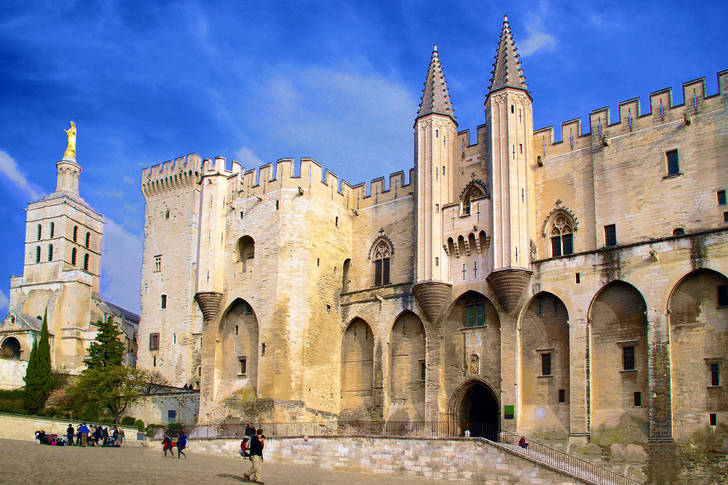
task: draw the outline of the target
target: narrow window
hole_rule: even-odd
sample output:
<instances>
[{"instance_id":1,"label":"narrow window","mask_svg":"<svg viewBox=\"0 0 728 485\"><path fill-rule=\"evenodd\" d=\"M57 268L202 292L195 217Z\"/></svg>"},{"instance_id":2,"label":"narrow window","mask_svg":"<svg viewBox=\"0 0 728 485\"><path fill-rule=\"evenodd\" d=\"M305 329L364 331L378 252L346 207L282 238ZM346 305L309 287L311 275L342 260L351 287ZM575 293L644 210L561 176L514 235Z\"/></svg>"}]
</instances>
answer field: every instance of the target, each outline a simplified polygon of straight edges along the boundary
<instances>
[{"instance_id":1,"label":"narrow window","mask_svg":"<svg viewBox=\"0 0 728 485\"><path fill-rule=\"evenodd\" d=\"M576 284L580 284L580 274L578 271L575 276Z\"/></svg>"},{"instance_id":2,"label":"narrow window","mask_svg":"<svg viewBox=\"0 0 728 485\"><path fill-rule=\"evenodd\" d=\"M275 209L278 210L279 210L279 202L277 199L275 202Z\"/></svg>"},{"instance_id":3,"label":"narrow window","mask_svg":"<svg viewBox=\"0 0 728 485\"><path fill-rule=\"evenodd\" d=\"M641 392L634 392L634 406L637 407L641 407Z\"/></svg>"},{"instance_id":4,"label":"narrow window","mask_svg":"<svg viewBox=\"0 0 728 485\"><path fill-rule=\"evenodd\" d=\"M166 210L165 213L165 219L169 219L169 210Z\"/></svg>"},{"instance_id":5,"label":"narrow window","mask_svg":"<svg viewBox=\"0 0 728 485\"><path fill-rule=\"evenodd\" d=\"M53 238L54 236L54 224L52 221L50 224L50 238Z\"/></svg>"},{"instance_id":6,"label":"narrow window","mask_svg":"<svg viewBox=\"0 0 728 485\"><path fill-rule=\"evenodd\" d=\"M604 226L605 240L605 246L609 247L617 245L616 230L616 226L613 224Z\"/></svg>"},{"instance_id":7,"label":"narrow window","mask_svg":"<svg viewBox=\"0 0 728 485\"><path fill-rule=\"evenodd\" d=\"M235 325L234 330L234 332L236 336L239 335L239 326L237 325Z\"/></svg>"},{"instance_id":8,"label":"narrow window","mask_svg":"<svg viewBox=\"0 0 728 485\"><path fill-rule=\"evenodd\" d=\"M440 209L440 208L439 204L435 204L435 209L436 213L439 213Z\"/></svg>"},{"instance_id":9,"label":"narrow window","mask_svg":"<svg viewBox=\"0 0 728 485\"><path fill-rule=\"evenodd\" d=\"M718 191L717 192L717 199L718 205L725 205L727 204L726 197L726 191L724 190L720 190Z\"/></svg>"},{"instance_id":10,"label":"narrow window","mask_svg":"<svg viewBox=\"0 0 728 485\"><path fill-rule=\"evenodd\" d=\"M426 377L426 367L424 359L419 362L420 364L420 379L421 381L425 381Z\"/></svg>"},{"instance_id":11,"label":"narrow window","mask_svg":"<svg viewBox=\"0 0 728 485\"><path fill-rule=\"evenodd\" d=\"M571 220L567 218L565 214L559 214L554 220L551 231L551 235L552 257L556 257L564 255L568 255L573 253L573 232Z\"/></svg>"},{"instance_id":12,"label":"narrow window","mask_svg":"<svg viewBox=\"0 0 728 485\"><path fill-rule=\"evenodd\" d=\"M241 220L242 218L243 220L244 213L243 211L240 211L239 215Z\"/></svg>"},{"instance_id":13,"label":"narrow window","mask_svg":"<svg viewBox=\"0 0 728 485\"><path fill-rule=\"evenodd\" d=\"M261 356L263 356L265 355L266 345L267 344L263 343L261 345Z\"/></svg>"},{"instance_id":14,"label":"narrow window","mask_svg":"<svg viewBox=\"0 0 728 485\"><path fill-rule=\"evenodd\" d=\"M670 150L666 152L667 171L667 175L675 175L679 174L679 163L678 150L676 149L674 150Z\"/></svg>"},{"instance_id":15,"label":"narrow window","mask_svg":"<svg viewBox=\"0 0 728 485\"><path fill-rule=\"evenodd\" d=\"M155 354L153 357L153 367L156 367L157 362L157 358Z\"/></svg>"},{"instance_id":16,"label":"narrow window","mask_svg":"<svg viewBox=\"0 0 728 485\"><path fill-rule=\"evenodd\" d=\"M41 240L42 236L42 227L39 223L37 226L37 240Z\"/></svg>"},{"instance_id":17,"label":"narrow window","mask_svg":"<svg viewBox=\"0 0 728 485\"><path fill-rule=\"evenodd\" d=\"M720 285L717 287L718 299L718 305L719 307L723 307L728 306L728 285Z\"/></svg>"},{"instance_id":18,"label":"narrow window","mask_svg":"<svg viewBox=\"0 0 728 485\"><path fill-rule=\"evenodd\" d=\"M712 363L711 365L710 363L711 382L711 386L719 386L720 384L720 364L716 363Z\"/></svg>"},{"instance_id":19,"label":"narrow window","mask_svg":"<svg viewBox=\"0 0 728 485\"><path fill-rule=\"evenodd\" d=\"M161 307L162 309L166 309L167 305L167 295L161 295Z\"/></svg>"},{"instance_id":20,"label":"narrow window","mask_svg":"<svg viewBox=\"0 0 728 485\"><path fill-rule=\"evenodd\" d=\"M177 340L176 337L176 333L173 333L173 344L176 344Z\"/></svg>"},{"instance_id":21,"label":"narrow window","mask_svg":"<svg viewBox=\"0 0 728 485\"><path fill-rule=\"evenodd\" d=\"M484 304L480 303L476 304L470 304L466 305L466 327L476 327L485 325L485 319Z\"/></svg>"},{"instance_id":22,"label":"narrow window","mask_svg":"<svg viewBox=\"0 0 728 485\"><path fill-rule=\"evenodd\" d=\"M566 401L565 398L565 389L560 389L558 395L558 402L563 403Z\"/></svg>"},{"instance_id":23,"label":"narrow window","mask_svg":"<svg viewBox=\"0 0 728 485\"><path fill-rule=\"evenodd\" d=\"M635 370L635 350L634 346L624 346L623 349L623 370Z\"/></svg>"},{"instance_id":24,"label":"narrow window","mask_svg":"<svg viewBox=\"0 0 728 485\"><path fill-rule=\"evenodd\" d=\"M511 105L511 113L512 113L516 112L514 110L514 105Z\"/></svg>"},{"instance_id":25,"label":"narrow window","mask_svg":"<svg viewBox=\"0 0 728 485\"><path fill-rule=\"evenodd\" d=\"M335 227L339 228L338 227L339 219L337 215L335 218Z\"/></svg>"},{"instance_id":26,"label":"narrow window","mask_svg":"<svg viewBox=\"0 0 728 485\"><path fill-rule=\"evenodd\" d=\"M557 236L553 236L551 239L552 245L552 256L555 257L561 256L561 237Z\"/></svg>"},{"instance_id":27,"label":"narrow window","mask_svg":"<svg viewBox=\"0 0 728 485\"><path fill-rule=\"evenodd\" d=\"M78 230L78 226L74 226L73 231L73 242L75 243L77 242Z\"/></svg>"},{"instance_id":28,"label":"narrow window","mask_svg":"<svg viewBox=\"0 0 728 485\"><path fill-rule=\"evenodd\" d=\"M84 260L83 267L85 271L88 271L89 267L89 254L85 254L84 256Z\"/></svg>"},{"instance_id":29,"label":"narrow window","mask_svg":"<svg viewBox=\"0 0 728 485\"><path fill-rule=\"evenodd\" d=\"M551 376L551 354L549 353L544 353L542 354L541 355L541 367L542 367L541 371L542 371L541 375L544 376Z\"/></svg>"},{"instance_id":30,"label":"narrow window","mask_svg":"<svg viewBox=\"0 0 728 485\"><path fill-rule=\"evenodd\" d=\"M41 259L41 250L40 246L37 246L36 249L36 263L39 263Z\"/></svg>"},{"instance_id":31,"label":"narrow window","mask_svg":"<svg viewBox=\"0 0 728 485\"><path fill-rule=\"evenodd\" d=\"M440 137L439 136L439 130L436 129L435 134L436 138Z\"/></svg>"},{"instance_id":32,"label":"narrow window","mask_svg":"<svg viewBox=\"0 0 728 485\"><path fill-rule=\"evenodd\" d=\"M717 424L717 417L716 413L711 413L709 416L709 421L711 426L716 426Z\"/></svg>"},{"instance_id":33,"label":"narrow window","mask_svg":"<svg viewBox=\"0 0 728 485\"><path fill-rule=\"evenodd\" d=\"M247 359L244 357L239 357L238 359L239 361L240 376L245 376L247 373Z\"/></svg>"},{"instance_id":34,"label":"narrow window","mask_svg":"<svg viewBox=\"0 0 728 485\"><path fill-rule=\"evenodd\" d=\"M168 410L168 421L173 423L176 418L176 410Z\"/></svg>"},{"instance_id":35,"label":"narrow window","mask_svg":"<svg viewBox=\"0 0 728 485\"><path fill-rule=\"evenodd\" d=\"M90 234L91 233L87 232L85 238L85 247L88 249L90 246Z\"/></svg>"},{"instance_id":36,"label":"narrow window","mask_svg":"<svg viewBox=\"0 0 728 485\"><path fill-rule=\"evenodd\" d=\"M374 261L375 267L374 286L390 285L390 258L391 250L386 241L382 240L377 245L374 251Z\"/></svg>"},{"instance_id":37,"label":"narrow window","mask_svg":"<svg viewBox=\"0 0 728 485\"><path fill-rule=\"evenodd\" d=\"M48 261L52 261L53 257L53 245L51 244L49 244L48 249Z\"/></svg>"},{"instance_id":38,"label":"narrow window","mask_svg":"<svg viewBox=\"0 0 728 485\"><path fill-rule=\"evenodd\" d=\"M445 175L446 174L446 170L445 166L442 166L442 175Z\"/></svg>"},{"instance_id":39,"label":"narrow window","mask_svg":"<svg viewBox=\"0 0 728 485\"><path fill-rule=\"evenodd\" d=\"M161 271L161 265L162 257L161 255L158 255L154 256L154 272L158 272Z\"/></svg>"},{"instance_id":40,"label":"narrow window","mask_svg":"<svg viewBox=\"0 0 728 485\"><path fill-rule=\"evenodd\" d=\"M149 349L150 351L154 351L159 350L159 333L151 333L149 336Z\"/></svg>"},{"instance_id":41,"label":"narrow window","mask_svg":"<svg viewBox=\"0 0 728 485\"><path fill-rule=\"evenodd\" d=\"M77 249L75 248L72 249L71 258L71 263L74 267L76 265L77 255Z\"/></svg>"},{"instance_id":42,"label":"narrow window","mask_svg":"<svg viewBox=\"0 0 728 485\"><path fill-rule=\"evenodd\" d=\"M728 223L728 212L725 212L723 213L724 223Z\"/></svg>"},{"instance_id":43,"label":"narrow window","mask_svg":"<svg viewBox=\"0 0 728 485\"><path fill-rule=\"evenodd\" d=\"M439 257L435 257L435 266L439 266Z\"/></svg>"}]
</instances>

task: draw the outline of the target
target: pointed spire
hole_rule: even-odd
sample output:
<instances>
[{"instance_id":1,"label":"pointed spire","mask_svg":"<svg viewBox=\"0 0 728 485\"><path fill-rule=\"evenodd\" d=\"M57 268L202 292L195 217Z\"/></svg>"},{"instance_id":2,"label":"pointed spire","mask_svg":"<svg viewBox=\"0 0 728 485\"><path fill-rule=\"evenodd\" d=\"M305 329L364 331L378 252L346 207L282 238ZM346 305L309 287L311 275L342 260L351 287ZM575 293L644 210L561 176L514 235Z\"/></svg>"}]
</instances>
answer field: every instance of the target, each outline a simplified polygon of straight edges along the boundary
<instances>
[{"instance_id":1,"label":"pointed spire","mask_svg":"<svg viewBox=\"0 0 728 485\"><path fill-rule=\"evenodd\" d=\"M449 116L456 122L456 121L444 75L440 61L437 48L437 44L434 44L432 55L428 70L425 84L417 117L418 118L434 113Z\"/></svg>"},{"instance_id":2,"label":"pointed spire","mask_svg":"<svg viewBox=\"0 0 728 485\"><path fill-rule=\"evenodd\" d=\"M499 43L493 66L492 76L490 81L489 94L504 88L509 87L523 90L528 92L528 88L510 27L507 15L504 15L503 25L500 36Z\"/></svg>"}]
</instances>

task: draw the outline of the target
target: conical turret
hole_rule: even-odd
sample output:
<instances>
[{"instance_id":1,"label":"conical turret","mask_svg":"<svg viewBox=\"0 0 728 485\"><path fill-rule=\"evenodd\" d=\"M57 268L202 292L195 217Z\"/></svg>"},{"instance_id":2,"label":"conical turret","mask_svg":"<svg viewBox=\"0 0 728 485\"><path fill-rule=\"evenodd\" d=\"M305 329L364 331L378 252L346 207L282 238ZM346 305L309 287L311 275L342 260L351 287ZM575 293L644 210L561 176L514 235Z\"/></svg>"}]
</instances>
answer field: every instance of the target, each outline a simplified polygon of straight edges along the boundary
<instances>
[{"instance_id":1,"label":"conical turret","mask_svg":"<svg viewBox=\"0 0 728 485\"><path fill-rule=\"evenodd\" d=\"M446 82L440 61L436 43L433 50L419 109L418 114L418 118L431 114L441 114L451 117L455 122L455 117Z\"/></svg>"},{"instance_id":2,"label":"conical turret","mask_svg":"<svg viewBox=\"0 0 728 485\"><path fill-rule=\"evenodd\" d=\"M497 51L495 58L489 89L489 94L507 87L519 89L528 92L528 88L517 51L507 16L504 16L504 18Z\"/></svg>"}]
</instances>

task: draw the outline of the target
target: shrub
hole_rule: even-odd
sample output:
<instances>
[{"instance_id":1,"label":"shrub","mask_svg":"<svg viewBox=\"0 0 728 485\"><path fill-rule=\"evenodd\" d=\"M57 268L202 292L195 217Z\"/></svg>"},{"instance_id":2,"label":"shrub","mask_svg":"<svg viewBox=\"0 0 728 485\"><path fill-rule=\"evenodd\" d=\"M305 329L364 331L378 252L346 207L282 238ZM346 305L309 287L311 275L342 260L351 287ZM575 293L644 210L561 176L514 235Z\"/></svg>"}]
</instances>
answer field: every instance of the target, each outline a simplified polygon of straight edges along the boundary
<instances>
[{"instance_id":1,"label":"shrub","mask_svg":"<svg viewBox=\"0 0 728 485\"><path fill-rule=\"evenodd\" d=\"M133 426L135 423L135 418L130 416L123 416L121 420L121 424L125 426Z\"/></svg>"},{"instance_id":2,"label":"shrub","mask_svg":"<svg viewBox=\"0 0 728 485\"><path fill-rule=\"evenodd\" d=\"M144 422L140 419L138 419L132 424L137 427L139 431L144 431L145 427L145 426Z\"/></svg>"}]
</instances>

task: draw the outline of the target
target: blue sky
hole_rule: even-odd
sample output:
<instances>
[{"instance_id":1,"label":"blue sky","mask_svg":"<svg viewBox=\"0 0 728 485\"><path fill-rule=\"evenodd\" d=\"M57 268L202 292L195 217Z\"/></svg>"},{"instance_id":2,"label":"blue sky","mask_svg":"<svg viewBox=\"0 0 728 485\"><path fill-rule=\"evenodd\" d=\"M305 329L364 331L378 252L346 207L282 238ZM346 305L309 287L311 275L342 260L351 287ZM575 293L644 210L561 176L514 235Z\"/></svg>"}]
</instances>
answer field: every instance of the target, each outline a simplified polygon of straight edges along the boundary
<instances>
[{"instance_id":1,"label":"blue sky","mask_svg":"<svg viewBox=\"0 0 728 485\"><path fill-rule=\"evenodd\" d=\"M100 1L2 1L0 9L0 209L7 228L0 235L0 312L7 308L10 274L23 274L24 209L27 203L55 189L55 163L63 156L69 119L78 126L78 161L82 166L80 195L106 217L102 271L102 297L138 312L144 204L139 188L141 168L191 152L240 160L247 169L285 157L312 157L353 184L413 166L412 127L433 43L437 43L460 128L473 130L483 122L483 105L503 14L508 13L534 101L534 128L556 125L608 104L614 117L618 102L639 96L645 110L650 92L672 85L675 103L682 103L681 83L705 75L709 94L717 92L716 72L728 68L725 32L728 19L728 2L672 2L438 1L336 2Z\"/></svg>"}]
</instances>

